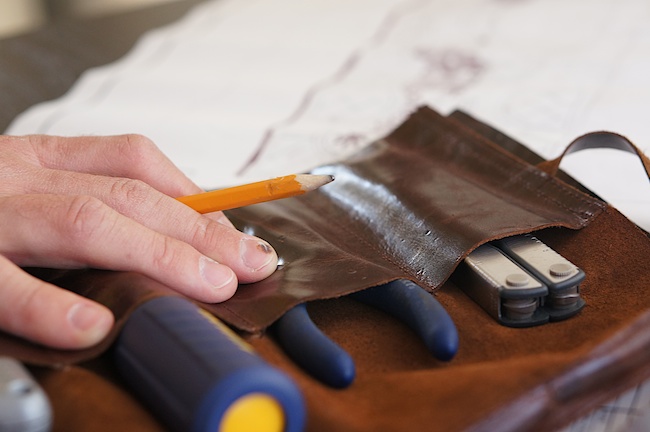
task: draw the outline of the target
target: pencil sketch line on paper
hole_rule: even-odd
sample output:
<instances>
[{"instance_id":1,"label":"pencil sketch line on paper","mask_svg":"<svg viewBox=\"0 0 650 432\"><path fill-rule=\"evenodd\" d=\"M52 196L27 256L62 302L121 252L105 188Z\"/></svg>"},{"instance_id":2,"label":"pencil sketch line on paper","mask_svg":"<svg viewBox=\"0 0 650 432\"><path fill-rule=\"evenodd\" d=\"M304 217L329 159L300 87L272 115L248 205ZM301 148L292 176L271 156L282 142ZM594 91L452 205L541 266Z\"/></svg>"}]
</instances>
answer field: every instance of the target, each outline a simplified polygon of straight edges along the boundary
<instances>
[{"instance_id":1,"label":"pencil sketch line on paper","mask_svg":"<svg viewBox=\"0 0 650 432\"><path fill-rule=\"evenodd\" d=\"M450 94L457 94L475 82L478 78L487 68L484 62L474 54L455 49L433 50L426 47L421 47L413 49L413 56L422 63L422 72L411 82L406 85L405 91L411 100L417 102L420 94L429 89L441 89Z\"/></svg>"},{"instance_id":2,"label":"pencil sketch line on paper","mask_svg":"<svg viewBox=\"0 0 650 432\"><path fill-rule=\"evenodd\" d=\"M417 9L427 4L426 0L415 0L398 6L389 12L367 44L352 51L350 55L335 73L307 89L295 110L286 118L272 125L266 129L259 143L248 159L236 173L237 176L244 175L249 168L259 160L273 138L277 130L294 123L301 118L316 96L325 89L341 81L351 72L366 53L373 47L380 45L388 36L403 16L412 10Z\"/></svg>"}]
</instances>

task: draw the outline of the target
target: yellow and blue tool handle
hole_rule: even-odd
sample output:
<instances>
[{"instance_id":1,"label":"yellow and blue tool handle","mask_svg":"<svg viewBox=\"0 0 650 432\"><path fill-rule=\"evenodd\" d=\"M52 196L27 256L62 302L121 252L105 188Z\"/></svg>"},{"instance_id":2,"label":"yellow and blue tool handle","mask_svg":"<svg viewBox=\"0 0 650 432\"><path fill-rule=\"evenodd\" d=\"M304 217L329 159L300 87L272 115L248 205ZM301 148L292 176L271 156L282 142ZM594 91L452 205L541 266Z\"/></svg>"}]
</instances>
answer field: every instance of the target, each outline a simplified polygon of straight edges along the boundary
<instances>
[{"instance_id":1,"label":"yellow and blue tool handle","mask_svg":"<svg viewBox=\"0 0 650 432\"><path fill-rule=\"evenodd\" d=\"M244 341L222 324L189 301L179 297L161 297L149 301L138 307L128 319L115 345L114 355L117 368L130 387L167 427L176 431L277 431L299 432L304 428L305 408L301 393L291 379L256 355Z\"/></svg>"}]
</instances>

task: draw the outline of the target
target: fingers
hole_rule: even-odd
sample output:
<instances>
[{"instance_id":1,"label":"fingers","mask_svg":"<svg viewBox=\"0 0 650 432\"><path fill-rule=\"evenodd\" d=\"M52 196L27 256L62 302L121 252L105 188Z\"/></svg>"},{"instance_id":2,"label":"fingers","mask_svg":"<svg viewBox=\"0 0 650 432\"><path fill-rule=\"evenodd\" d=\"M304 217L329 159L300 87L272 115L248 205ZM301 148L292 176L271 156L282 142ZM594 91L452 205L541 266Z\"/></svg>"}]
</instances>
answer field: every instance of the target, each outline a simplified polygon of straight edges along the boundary
<instances>
[{"instance_id":1,"label":"fingers","mask_svg":"<svg viewBox=\"0 0 650 432\"><path fill-rule=\"evenodd\" d=\"M55 287L29 275L4 257L0 255L0 273L4 281L0 286L0 329L15 335L39 343L57 348L68 349L77 349L89 347L101 341L108 333L113 325L114 319L110 309L68 291Z\"/></svg>"},{"instance_id":2,"label":"fingers","mask_svg":"<svg viewBox=\"0 0 650 432\"><path fill-rule=\"evenodd\" d=\"M91 136L79 137L58 137L39 135L27 136L28 140L40 166L51 169L141 180L162 192L173 197L198 193L202 190L179 170L157 147L152 141L141 135L130 134L131 135L95 137Z\"/></svg>"},{"instance_id":3,"label":"fingers","mask_svg":"<svg viewBox=\"0 0 650 432\"><path fill-rule=\"evenodd\" d=\"M59 138L42 136L20 137L3 137L3 156L1 162L3 182L0 204L0 229L0 272L4 277L0 292L0 328L22 337L60 348L82 348L96 343L104 337L114 323L111 313L104 307L67 291L59 289L25 273L15 264L55 267L92 267L141 272L190 297L206 302L219 302L231 298L239 282L253 282L269 276L277 267L277 255L269 243L237 231L223 214L201 215L172 198L202 192L146 138L134 134L120 137Z\"/></svg>"},{"instance_id":4,"label":"fingers","mask_svg":"<svg viewBox=\"0 0 650 432\"><path fill-rule=\"evenodd\" d=\"M244 234L234 228L220 212L222 219L215 215L211 217L200 214L176 200L158 191L140 180L106 177L66 171L44 170L38 174L41 186L34 188L40 193L53 193L69 195L89 195L98 199L125 216L166 236L172 237L189 244L203 254L233 269L241 283L256 282L269 276L277 268L277 255L269 244L258 238Z\"/></svg>"},{"instance_id":5,"label":"fingers","mask_svg":"<svg viewBox=\"0 0 650 432\"><path fill-rule=\"evenodd\" d=\"M131 219L122 215L95 198L86 196L24 195L0 198L0 226L13 226L12 230L0 230L0 253L21 265L60 267L72 267L87 266L139 272L159 281L188 296L204 302L222 302L234 294L238 282L235 274L227 265L221 264L202 254L188 244L175 238L167 236L143 226Z\"/></svg>"},{"instance_id":6,"label":"fingers","mask_svg":"<svg viewBox=\"0 0 650 432\"><path fill-rule=\"evenodd\" d=\"M258 281L270 275L277 268L277 255L268 243L235 230L229 220L221 213L201 215L170 197L198 192L199 188L186 177L146 138L136 135L113 137L90 137L66 138L43 136L34 136L19 138L24 141L15 147L24 152L25 147L33 148L33 155L28 161L31 169L22 170L23 183L31 182L21 193L76 195L87 195L95 197L125 216L152 230L186 243L201 253L233 269L239 281L246 283Z\"/></svg>"},{"instance_id":7,"label":"fingers","mask_svg":"<svg viewBox=\"0 0 650 432\"><path fill-rule=\"evenodd\" d=\"M217 261L226 265L233 269L241 283L251 283L264 279L274 272L277 267L278 257L274 249L265 241L256 237L244 234L233 228L228 227L204 217L199 217L195 223L179 226L179 234L182 238L186 238L200 250L204 251Z\"/></svg>"},{"instance_id":8,"label":"fingers","mask_svg":"<svg viewBox=\"0 0 650 432\"><path fill-rule=\"evenodd\" d=\"M270 275L277 266L277 255L269 244L254 237L245 235L234 229L228 219L221 212L202 216L168 196L196 193L200 189L188 179L146 138L134 134L117 137L97 137L63 138L43 136L27 137L37 159L37 165L49 168L36 170L29 173L32 184L27 193L49 193L69 195L89 195L97 198L124 215L153 230L188 243L202 253L232 268L241 282L246 283L258 281Z\"/></svg>"}]
</instances>

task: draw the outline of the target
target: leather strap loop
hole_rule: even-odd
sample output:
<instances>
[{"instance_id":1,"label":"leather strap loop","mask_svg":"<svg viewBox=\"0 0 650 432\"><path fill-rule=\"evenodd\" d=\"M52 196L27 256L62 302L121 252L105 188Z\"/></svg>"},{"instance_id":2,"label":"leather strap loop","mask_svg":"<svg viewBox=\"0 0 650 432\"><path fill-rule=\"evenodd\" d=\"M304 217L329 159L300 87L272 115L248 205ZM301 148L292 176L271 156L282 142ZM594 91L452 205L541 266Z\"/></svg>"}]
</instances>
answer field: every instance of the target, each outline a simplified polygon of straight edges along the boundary
<instances>
[{"instance_id":1,"label":"leather strap loop","mask_svg":"<svg viewBox=\"0 0 650 432\"><path fill-rule=\"evenodd\" d=\"M556 175L563 157L571 153L586 149L605 148L609 148L626 151L637 155L641 161L643 165L647 175L650 181L650 158L647 156L628 139L621 135L614 133L601 131L599 132L594 132L583 135L577 138L567 146L563 153L559 157L552 160L542 162L537 165L539 168L551 175Z\"/></svg>"}]
</instances>

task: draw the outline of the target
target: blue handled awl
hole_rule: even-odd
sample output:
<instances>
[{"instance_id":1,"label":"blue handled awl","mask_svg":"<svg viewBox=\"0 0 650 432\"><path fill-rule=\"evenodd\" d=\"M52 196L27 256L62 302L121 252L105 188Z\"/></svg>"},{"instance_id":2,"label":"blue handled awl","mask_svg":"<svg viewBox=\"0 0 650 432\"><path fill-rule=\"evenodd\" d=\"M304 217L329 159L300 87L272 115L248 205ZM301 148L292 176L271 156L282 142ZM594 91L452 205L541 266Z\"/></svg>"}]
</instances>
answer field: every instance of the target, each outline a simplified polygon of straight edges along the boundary
<instances>
[{"instance_id":1,"label":"blue handled awl","mask_svg":"<svg viewBox=\"0 0 650 432\"><path fill-rule=\"evenodd\" d=\"M252 431L297 432L302 430L305 422L305 408L300 391L290 378L255 354L250 346L214 317L184 298L176 297L159 297L144 303L130 315L116 343L114 352L117 368L131 388L168 428L175 431L207 431L234 432Z\"/></svg>"},{"instance_id":2,"label":"blue handled awl","mask_svg":"<svg viewBox=\"0 0 650 432\"><path fill-rule=\"evenodd\" d=\"M351 298L369 305L392 315L406 324L418 335L435 358L444 361L452 360L458 349L458 333L451 318L443 307L432 295L416 284L408 280L401 279L382 285L351 294ZM273 331L279 343L291 358L313 377L332 387L343 388L351 384L355 376L354 362L348 353L322 333L311 320L303 303L291 309L273 325Z\"/></svg>"}]
</instances>

